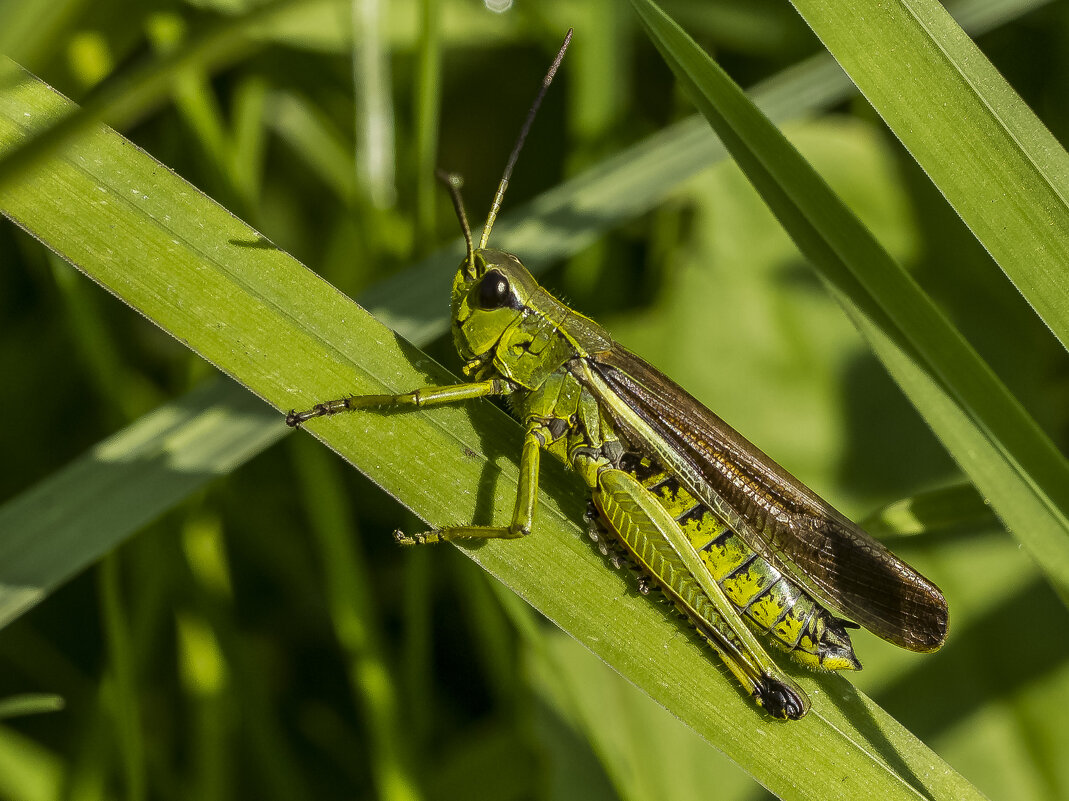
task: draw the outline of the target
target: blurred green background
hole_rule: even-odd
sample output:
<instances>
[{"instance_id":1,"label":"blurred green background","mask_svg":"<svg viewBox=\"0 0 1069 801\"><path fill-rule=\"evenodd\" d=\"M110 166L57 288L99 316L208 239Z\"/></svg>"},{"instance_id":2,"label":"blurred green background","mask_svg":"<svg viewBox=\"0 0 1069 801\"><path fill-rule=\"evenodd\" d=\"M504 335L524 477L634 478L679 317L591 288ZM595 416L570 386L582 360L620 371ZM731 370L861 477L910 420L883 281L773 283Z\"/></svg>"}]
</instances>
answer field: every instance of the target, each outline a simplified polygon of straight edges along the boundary
<instances>
[{"instance_id":1,"label":"blurred green background","mask_svg":"<svg viewBox=\"0 0 1069 801\"><path fill-rule=\"evenodd\" d=\"M450 548L401 552L389 532L424 524L309 437L296 434L198 492L0 632L0 697L53 692L66 700L61 712L13 718L0 728L0 799L260 798L507 799L759 798L764 790ZM465 175L470 216L480 221L538 83L567 26L576 39L521 157L505 206L512 208L692 112L626 4L604 0L519 4L499 14L476 2L301 3L268 24L247 17L251 3L231 1L0 0L0 50L79 103L116 86L140 66L218 31L234 31L209 69L185 70L170 93L123 118L122 133L353 297L456 238L452 208L430 175L437 164ZM733 165L719 164L686 182L652 212L628 222L546 274L543 282L680 383L850 516L862 518L887 503L961 480L956 469ZM993 799L1069 799L1069 630L1065 609L1013 541L991 521L964 517L935 532L890 538L894 549L935 578L968 626L953 630L946 653L918 658L861 633L855 638L865 669L854 681ZM0 224L0 362L5 368L2 501L13 499L125 425L212 378L213 369L12 226ZM1069 359L863 100L853 98L785 125L793 141L887 247L926 287L1063 450L1069 441ZM1069 135L1069 8L1060 3L1003 4L977 40L983 50L1061 142ZM769 79L819 51L819 44L788 5L767 0L663 4L744 87ZM451 369L459 367L447 341L428 350Z\"/></svg>"}]
</instances>

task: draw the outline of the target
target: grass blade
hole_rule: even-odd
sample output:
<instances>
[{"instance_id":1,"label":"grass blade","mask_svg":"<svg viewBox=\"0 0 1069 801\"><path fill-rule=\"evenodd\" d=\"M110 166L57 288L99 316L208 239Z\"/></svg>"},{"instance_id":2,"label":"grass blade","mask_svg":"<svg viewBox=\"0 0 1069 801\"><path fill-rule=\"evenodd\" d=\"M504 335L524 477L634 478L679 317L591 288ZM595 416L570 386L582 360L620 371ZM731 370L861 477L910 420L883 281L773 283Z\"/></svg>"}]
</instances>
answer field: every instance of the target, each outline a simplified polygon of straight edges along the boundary
<instances>
[{"instance_id":1,"label":"grass blade","mask_svg":"<svg viewBox=\"0 0 1069 801\"><path fill-rule=\"evenodd\" d=\"M0 719L40 714L62 710L65 705L63 697L51 694L24 694L0 699Z\"/></svg>"},{"instance_id":2,"label":"grass blade","mask_svg":"<svg viewBox=\"0 0 1069 801\"><path fill-rule=\"evenodd\" d=\"M1069 155L941 5L933 0L865 0L848 4L806 0L792 2L883 119L1064 346L1069 347L1069 201Z\"/></svg>"}]
</instances>

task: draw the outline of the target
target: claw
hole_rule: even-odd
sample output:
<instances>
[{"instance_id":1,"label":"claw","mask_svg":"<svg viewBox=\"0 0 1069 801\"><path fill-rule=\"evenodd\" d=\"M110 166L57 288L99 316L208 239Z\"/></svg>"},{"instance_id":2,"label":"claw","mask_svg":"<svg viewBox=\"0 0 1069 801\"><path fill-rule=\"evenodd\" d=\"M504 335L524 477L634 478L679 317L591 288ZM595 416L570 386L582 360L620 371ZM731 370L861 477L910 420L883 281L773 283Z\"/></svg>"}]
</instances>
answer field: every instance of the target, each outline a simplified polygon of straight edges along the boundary
<instances>
[{"instance_id":1,"label":"claw","mask_svg":"<svg viewBox=\"0 0 1069 801\"><path fill-rule=\"evenodd\" d=\"M394 530L394 538L398 544L405 547L417 545L434 544L440 541L437 531L422 532L411 536L405 535L401 530Z\"/></svg>"},{"instance_id":2,"label":"claw","mask_svg":"<svg viewBox=\"0 0 1069 801\"><path fill-rule=\"evenodd\" d=\"M423 536L420 534L410 537L406 535L400 530L395 530L393 535L397 543L402 546L409 546L423 544L424 540Z\"/></svg>"}]
</instances>

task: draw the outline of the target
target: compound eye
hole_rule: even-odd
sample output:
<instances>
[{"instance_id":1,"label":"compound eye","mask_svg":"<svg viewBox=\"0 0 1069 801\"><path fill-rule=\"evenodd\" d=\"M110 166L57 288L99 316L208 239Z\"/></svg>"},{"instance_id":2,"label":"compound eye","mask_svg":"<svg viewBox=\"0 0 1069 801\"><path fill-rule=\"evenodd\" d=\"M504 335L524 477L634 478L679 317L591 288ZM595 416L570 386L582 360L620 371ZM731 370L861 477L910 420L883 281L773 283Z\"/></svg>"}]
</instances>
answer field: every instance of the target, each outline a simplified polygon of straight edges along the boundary
<instances>
[{"instance_id":1,"label":"compound eye","mask_svg":"<svg viewBox=\"0 0 1069 801\"><path fill-rule=\"evenodd\" d=\"M510 284L505 276L496 271L490 271L481 280L479 288L479 305L482 309L487 310L502 308L508 306L513 302Z\"/></svg>"}]
</instances>

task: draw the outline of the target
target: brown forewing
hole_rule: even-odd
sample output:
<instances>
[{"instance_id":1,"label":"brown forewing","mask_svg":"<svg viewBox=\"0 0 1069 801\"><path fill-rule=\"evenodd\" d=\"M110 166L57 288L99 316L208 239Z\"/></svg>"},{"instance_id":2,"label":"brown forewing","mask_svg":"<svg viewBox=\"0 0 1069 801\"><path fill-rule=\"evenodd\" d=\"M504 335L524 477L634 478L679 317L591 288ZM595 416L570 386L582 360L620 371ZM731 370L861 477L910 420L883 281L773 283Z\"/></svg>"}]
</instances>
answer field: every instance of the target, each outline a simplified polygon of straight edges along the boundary
<instances>
[{"instance_id":1,"label":"brown forewing","mask_svg":"<svg viewBox=\"0 0 1069 801\"><path fill-rule=\"evenodd\" d=\"M947 605L939 589L827 503L658 370L618 345L588 359L589 366L671 446L693 471L702 476L717 498L702 497L708 490L689 488L713 509L727 507L737 518L725 520L763 557L811 591L818 601L890 642L913 651L934 651L945 639L948 623Z\"/></svg>"}]
</instances>

